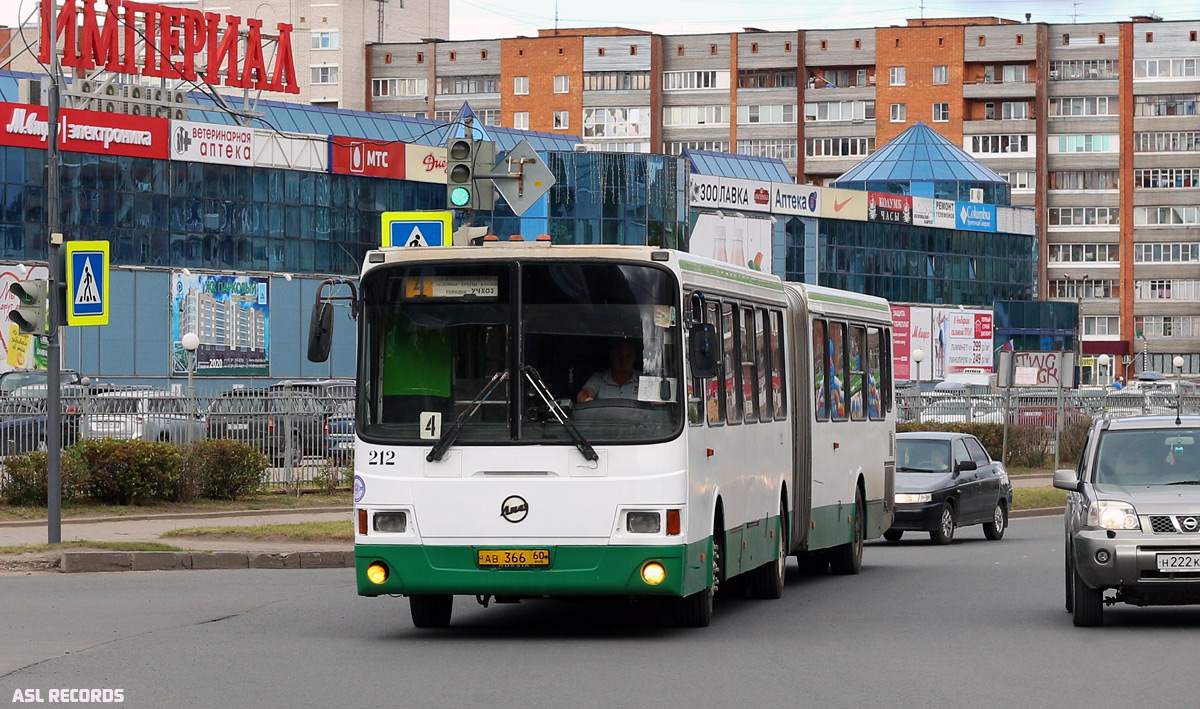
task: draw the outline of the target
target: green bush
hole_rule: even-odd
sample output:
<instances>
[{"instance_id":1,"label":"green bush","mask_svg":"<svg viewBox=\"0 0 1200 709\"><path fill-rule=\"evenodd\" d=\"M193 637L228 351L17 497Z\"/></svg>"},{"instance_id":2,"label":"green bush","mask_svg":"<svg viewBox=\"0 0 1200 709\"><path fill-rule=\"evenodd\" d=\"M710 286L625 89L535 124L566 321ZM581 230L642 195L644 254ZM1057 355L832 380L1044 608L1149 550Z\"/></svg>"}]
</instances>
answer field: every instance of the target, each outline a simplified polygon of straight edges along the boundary
<instances>
[{"instance_id":1,"label":"green bush","mask_svg":"<svg viewBox=\"0 0 1200 709\"><path fill-rule=\"evenodd\" d=\"M1006 466L1013 467L1042 468L1052 466L1053 460L1054 427L1045 425L1009 425ZM965 423L910 422L897 424L897 432L924 431L942 431L972 434L979 438L993 459L1000 460L1004 450L1002 424L988 423ZM1060 438L1060 466L1073 466L1078 459L1086 439L1086 434L1091 421L1084 421L1066 423Z\"/></svg>"},{"instance_id":2,"label":"green bush","mask_svg":"<svg viewBox=\"0 0 1200 709\"><path fill-rule=\"evenodd\" d=\"M248 445L241 442L227 439L206 439L185 447L179 473L175 481L175 500L188 501L200 495L214 499L233 500L248 496L258 490L265 481L269 461L264 455Z\"/></svg>"},{"instance_id":3,"label":"green bush","mask_svg":"<svg viewBox=\"0 0 1200 709\"><path fill-rule=\"evenodd\" d=\"M1069 421L1065 423L1060 439L1060 467L1076 467L1087 441L1087 434L1092 424L1091 420L1086 420Z\"/></svg>"},{"instance_id":4,"label":"green bush","mask_svg":"<svg viewBox=\"0 0 1200 709\"><path fill-rule=\"evenodd\" d=\"M1041 468L1049 466L1052 460L1052 447L1054 439L1054 429L1048 426L1032 425L1010 426L1006 465L1013 467L1032 468ZM994 455L998 458L1000 453L998 448Z\"/></svg>"},{"instance_id":5,"label":"green bush","mask_svg":"<svg viewBox=\"0 0 1200 709\"><path fill-rule=\"evenodd\" d=\"M46 451L32 451L10 456L4 460L6 476L0 482L0 500L12 505L27 506L46 506L48 498L48 457ZM88 471L79 457L68 450L61 458L61 500L65 502L82 496Z\"/></svg>"},{"instance_id":6,"label":"green bush","mask_svg":"<svg viewBox=\"0 0 1200 709\"><path fill-rule=\"evenodd\" d=\"M84 439L72 446L88 470L87 480L84 487L85 494L100 501L113 504L140 504L169 498L173 492L173 482L176 477L180 462L180 453L172 444L135 440L97 439Z\"/></svg>"}]
</instances>

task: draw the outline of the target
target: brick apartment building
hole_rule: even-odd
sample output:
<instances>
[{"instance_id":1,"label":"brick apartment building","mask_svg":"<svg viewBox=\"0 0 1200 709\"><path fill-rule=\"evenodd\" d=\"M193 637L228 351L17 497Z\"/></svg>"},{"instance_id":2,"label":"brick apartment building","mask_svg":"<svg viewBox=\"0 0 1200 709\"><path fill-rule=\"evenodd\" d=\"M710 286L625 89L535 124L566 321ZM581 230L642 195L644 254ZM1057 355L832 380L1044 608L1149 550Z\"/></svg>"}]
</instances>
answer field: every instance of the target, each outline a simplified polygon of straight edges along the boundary
<instances>
[{"instance_id":1,"label":"brick apartment building","mask_svg":"<svg viewBox=\"0 0 1200 709\"><path fill-rule=\"evenodd\" d=\"M1173 355L1185 355L1184 373L1200 373L1200 66L1200 20L1166 22L1149 15L1123 22L1053 25L989 17L913 20L901 27L677 35L660 35L618 27L540 31L538 37L367 45L367 109L448 119L467 101L485 124L581 135L588 149L677 154L688 147L780 158L799 182L824 184L918 121L923 121L1011 182L1013 205L1035 207L1040 235L1039 292L1041 297L1080 301L1085 354L1147 355L1143 368L1171 372Z\"/></svg>"}]
</instances>

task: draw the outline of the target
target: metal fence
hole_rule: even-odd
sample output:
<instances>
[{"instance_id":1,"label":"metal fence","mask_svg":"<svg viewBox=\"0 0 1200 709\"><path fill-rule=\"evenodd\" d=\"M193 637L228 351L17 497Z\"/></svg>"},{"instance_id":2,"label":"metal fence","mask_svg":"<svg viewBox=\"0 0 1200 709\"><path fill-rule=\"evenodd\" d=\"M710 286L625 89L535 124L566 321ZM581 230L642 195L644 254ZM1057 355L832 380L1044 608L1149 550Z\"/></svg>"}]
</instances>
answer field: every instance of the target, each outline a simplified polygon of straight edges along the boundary
<instances>
[{"instance_id":1,"label":"metal fence","mask_svg":"<svg viewBox=\"0 0 1200 709\"><path fill-rule=\"evenodd\" d=\"M1081 390L1025 389L975 394L917 391L914 387L897 391L898 422L958 423L988 423L1018 425L1057 427L1059 423L1086 422L1105 415L1114 417L1147 415L1200 414L1200 396L1175 394L1161 391L1142 391L1133 389L1088 391Z\"/></svg>"},{"instance_id":2,"label":"metal fence","mask_svg":"<svg viewBox=\"0 0 1200 709\"><path fill-rule=\"evenodd\" d=\"M63 446L68 446L83 438L136 439L182 445L210 438L239 440L268 457L267 485L294 489L310 485L328 485L345 481L351 462L354 435L352 382L335 386L319 383L297 382L278 387L234 389L196 388L191 397L185 392L143 387L87 387L76 385L63 386L61 397ZM21 389L0 399L0 458L45 448L47 425L45 387Z\"/></svg>"}]
</instances>

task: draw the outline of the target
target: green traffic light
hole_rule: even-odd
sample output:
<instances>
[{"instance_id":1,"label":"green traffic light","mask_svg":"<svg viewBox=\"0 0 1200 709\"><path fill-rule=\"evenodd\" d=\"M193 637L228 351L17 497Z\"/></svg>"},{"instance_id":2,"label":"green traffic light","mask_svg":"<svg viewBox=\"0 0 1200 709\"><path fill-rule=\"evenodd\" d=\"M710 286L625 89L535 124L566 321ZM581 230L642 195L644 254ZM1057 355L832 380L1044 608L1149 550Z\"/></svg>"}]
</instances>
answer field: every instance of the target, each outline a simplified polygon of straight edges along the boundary
<instances>
[{"instance_id":1,"label":"green traffic light","mask_svg":"<svg viewBox=\"0 0 1200 709\"><path fill-rule=\"evenodd\" d=\"M455 187L450 193L450 201L453 206L460 207L466 206L470 202L471 196L470 190L465 187Z\"/></svg>"}]
</instances>

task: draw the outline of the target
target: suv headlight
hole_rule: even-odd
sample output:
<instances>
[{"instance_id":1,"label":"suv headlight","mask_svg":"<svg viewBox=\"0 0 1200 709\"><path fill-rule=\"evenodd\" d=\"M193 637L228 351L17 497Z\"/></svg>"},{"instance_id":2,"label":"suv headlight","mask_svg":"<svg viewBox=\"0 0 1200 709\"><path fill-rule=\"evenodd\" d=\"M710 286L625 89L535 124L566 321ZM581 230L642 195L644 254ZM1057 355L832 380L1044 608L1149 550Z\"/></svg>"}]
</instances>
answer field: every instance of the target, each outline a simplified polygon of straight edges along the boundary
<instances>
[{"instance_id":1,"label":"suv headlight","mask_svg":"<svg viewBox=\"0 0 1200 709\"><path fill-rule=\"evenodd\" d=\"M899 504L916 503L927 503L932 501L932 494L930 493L911 494L905 493L897 493L895 496L895 503Z\"/></svg>"},{"instance_id":2,"label":"suv headlight","mask_svg":"<svg viewBox=\"0 0 1200 709\"><path fill-rule=\"evenodd\" d=\"M1135 508L1126 502L1100 500L1089 505L1087 520L1088 526L1117 530L1140 530L1140 523Z\"/></svg>"}]
</instances>

